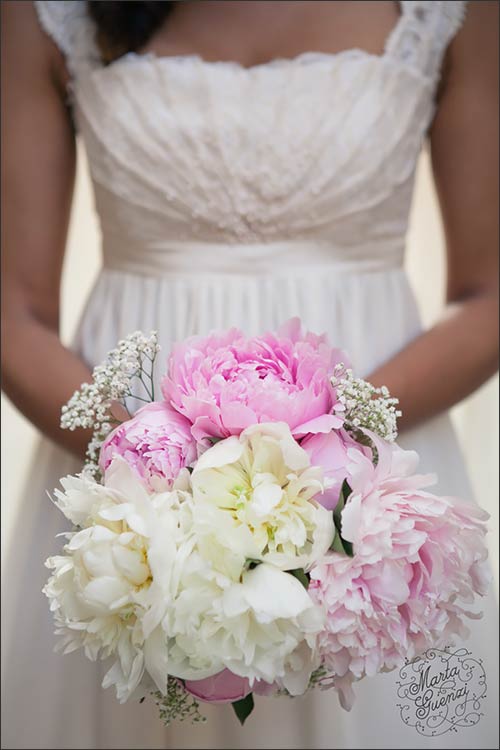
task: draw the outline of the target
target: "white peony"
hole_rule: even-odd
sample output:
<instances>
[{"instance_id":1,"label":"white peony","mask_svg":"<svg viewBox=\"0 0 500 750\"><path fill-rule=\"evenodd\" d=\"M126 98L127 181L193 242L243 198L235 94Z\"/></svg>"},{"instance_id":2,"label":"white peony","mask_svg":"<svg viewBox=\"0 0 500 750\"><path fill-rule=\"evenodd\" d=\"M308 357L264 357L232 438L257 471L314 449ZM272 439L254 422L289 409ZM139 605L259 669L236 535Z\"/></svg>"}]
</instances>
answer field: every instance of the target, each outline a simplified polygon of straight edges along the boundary
<instances>
[{"instance_id":1,"label":"white peony","mask_svg":"<svg viewBox=\"0 0 500 750\"><path fill-rule=\"evenodd\" d=\"M168 613L163 622L166 637L170 642L169 667L171 674L186 679L200 679L217 673L226 668L238 675L249 679L251 686L255 680L279 683L293 694L303 693L312 672L317 667L316 637L324 623L322 610L314 604L303 586L295 577L267 563L263 563L243 573L241 582L236 582L209 568L201 556L193 554L185 568L175 607Z\"/></svg>"},{"instance_id":2,"label":"white peony","mask_svg":"<svg viewBox=\"0 0 500 750\"><path fill-rule=\"evenodd\" d=\"M320 467L311 466L309 456L294 439L286 423L264 423L248 427L239 437L233 436L219 442L205 452L198 460L191 477L195 511L194 523L200 551L219 570L238 580L247 560L265 561L283 570L300 568L309 569L330 547L334 534L333 516L314 499L327 485Z\"/></svg>"},{"instance_id":3,"label":"white peony","mask_svg":"<svg viewBox=\"0 0 500 750\"><path fill-rule=\"evenodd\" d=\"M116 459L106 474L106 487L84 477L69 477L63 482L66 492L57 494L57 504L66 516L84 528L69 535L69 541L64 548L65 554L48 559L46 565L54 570L44 590L51 603L57 626L56 632L64 637L59 648L67 652L83 647L87 657L93 660L114 655L117 659L104 678L103 686L115 685L118 699L124 703L140 684L146 670L162 693L166 690L168 671L165 658L157 659L156 643L161 635L159 627L151 627L151 616L149 612L149 627L144 627L150 608L147 595L153 587L164 610L175 593L178 578L176 571L185 549L190 550L192 546L189 516L189 502L184 503L184 493L170 492L150 496L132 471L122 459Z\"/></svg>"},{"instance_id":4,"label":"white peony","mask_svg":"<svg viewBox=\"0 0 500 750\"><path fill-rule=\"evenodd\" d=\"M56 492L56 504L78 528L70 535L63 554L49 559L46 564L54 571L43 592L48 596L65 652L83 647L89 659L114 658L102 685L114 685L121 703L146 687L166 692L169 675L194 680L207 678L226 668L245 678L275 683L295 694L303 692L317 663L316 638L323 625L323 614L299 581L284 570L310 566L327 550L333 536L332 516L312 499L323 488L320 470L309 466L308 456L293 439L287 425L277 424L252 427L241 436L220 442L201 457L193 474L192 492L178 490L162 493L148 492L122 458L116 458L106 472L105 486L83 476L62 479L64 492ZM248 558L260 564L249 567Z\"/></svg>"},{"instance_id":5,"label":"white peony","mask_svg":"<svg viewBox=\"0 0 500 750\"><path fill-rule=\"evenodd\" d=\"M82 472L79 476L68 475L60 480L64 491L62 492L58 489L54 489L55 504L61 511L75 526L83 528L92 524L98 511L105 505L113 504L117 499L116 493L110 488L99 484L87 473Z\"/></svg>"}]
</instances>

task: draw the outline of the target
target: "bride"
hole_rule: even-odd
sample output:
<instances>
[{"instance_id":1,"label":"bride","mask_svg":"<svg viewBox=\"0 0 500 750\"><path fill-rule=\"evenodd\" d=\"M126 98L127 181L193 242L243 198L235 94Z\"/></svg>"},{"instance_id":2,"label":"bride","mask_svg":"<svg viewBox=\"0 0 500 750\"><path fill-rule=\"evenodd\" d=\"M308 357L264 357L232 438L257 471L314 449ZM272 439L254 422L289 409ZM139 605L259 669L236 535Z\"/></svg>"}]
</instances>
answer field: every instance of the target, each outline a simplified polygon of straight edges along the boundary
<instances>
[{"instance_id":1,"label":"bride","mask_svg":"<svg viewBox=\"0 0 500 750\"><path fill-rule=\"evenodd\" d=\"M350 352L357 373L398 395L403 413L400 443L420 451L422 470L439 473L439 491L473 499L447 410L485 381L497 368L497 20L498 3L432 2L82 2L3 2L3 385L11 400L44 434L28 478L25 500L20 507L4 576L3 678L4 748L496 748L496 607L493 594L479 603L484 618L470 621L471 637L462 644L487 666L488 691L474 723L431 737L402 722L395 673L384 674L359 682L353 711L342 711L334 694L316 692L298 700L264 699L242 730L228 707L206 708L207 724L163 727L151 703L119 705L111 691L99 687L106 668L79 655L53 655L53 627L42 587L48 574L42 562L55 551L55 535L65 529L46 495L64 474L79 471L88 436L59 430L60 407L119 338L135 330L157 328L164 354L180 338L235 324L253 335L298 314L307 326ZM402 264L417 159L424 142L429 141L447 244L447 314L432 328L424 332ZM62 347L58 331L60 277L74 182L76 136L86 147L102 234L102 270L89 299L71 350Z\"/></svg>"}]
</instances>

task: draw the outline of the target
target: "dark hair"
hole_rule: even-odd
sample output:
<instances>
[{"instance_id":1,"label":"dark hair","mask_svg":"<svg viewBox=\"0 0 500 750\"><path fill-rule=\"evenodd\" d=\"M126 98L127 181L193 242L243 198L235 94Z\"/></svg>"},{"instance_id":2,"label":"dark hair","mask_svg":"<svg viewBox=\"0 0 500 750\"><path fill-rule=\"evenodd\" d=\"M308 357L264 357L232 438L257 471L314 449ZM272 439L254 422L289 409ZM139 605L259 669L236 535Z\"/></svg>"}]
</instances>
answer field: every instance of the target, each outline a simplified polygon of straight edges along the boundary
<instances>
[{"instance_id":1,"label":"dark hair","mask_svg":"<svg viewBox=\"0 0 500 750\"><path fill-rule=\"evenodd\" d=\"M95 21L97 28L97 42L104 62L109 62L130 51L134 51L142 47L173 9L174 2L161 0L145 1L132 0L120 1L87 0L90 17Z\"/></svg>"}]
</instances>

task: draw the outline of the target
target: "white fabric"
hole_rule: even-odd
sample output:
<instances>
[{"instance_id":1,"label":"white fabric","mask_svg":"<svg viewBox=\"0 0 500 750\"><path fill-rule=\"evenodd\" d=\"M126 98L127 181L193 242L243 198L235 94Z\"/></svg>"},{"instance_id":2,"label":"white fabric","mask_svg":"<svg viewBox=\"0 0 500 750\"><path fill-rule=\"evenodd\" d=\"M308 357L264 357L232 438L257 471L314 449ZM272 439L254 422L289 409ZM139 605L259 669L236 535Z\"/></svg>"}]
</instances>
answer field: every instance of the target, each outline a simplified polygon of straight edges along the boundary
<instances>
[{"instance_id":1,"label":"white fabric","mask_svg":"<svg viewBox=\"0 0 500 750\"><path fill-rule=\"evenodd\" d=\"M236 63L208 63L195 56L167 58L129 53L105 68L96 55L93 26L82 2L35 2L42 26L64 52L72 78L69 89L76 125L87 151L103 237L103 270L88 302L74 346L90 365L98 362L119 338L136 329L158 329L165 357L175 340L233 324L255 334L298 314L310 329L328 333L333 343L350 351L356 371L365 376L421 332L419 315L401 264L417 159L435 110L434 98L445 48L464 20L465 2L401 2L401 15L381 57L352 49L335 55L311 52L247 69ZM63 474L80 468L71 457L44 440L35 461L5 577L4 672L4 746L14 748L492 748L497 747L496 605L493 596L481 603L486 617L472 624L472 636L464 645L485 662L489 689L479 724L431 739L421 736L400 719L395 674L380 675L357 685L357 703L350 714L340 709L334 693L314 693L301 699L258 699L257 711L242 730L228 707L206 708L207 725L163 727L152 704L119 706L112 692L100 689L104 666L87 662L81 654L52 655L54 639L46 600L40 592L47 575L42 561L56 549L55 534L65 528L63 520L44 495ZM438 471L441 491L473 498L449 418L444 415L401 437L401 443L421 452L423 471Z\"/></svg>"}]
</instances>

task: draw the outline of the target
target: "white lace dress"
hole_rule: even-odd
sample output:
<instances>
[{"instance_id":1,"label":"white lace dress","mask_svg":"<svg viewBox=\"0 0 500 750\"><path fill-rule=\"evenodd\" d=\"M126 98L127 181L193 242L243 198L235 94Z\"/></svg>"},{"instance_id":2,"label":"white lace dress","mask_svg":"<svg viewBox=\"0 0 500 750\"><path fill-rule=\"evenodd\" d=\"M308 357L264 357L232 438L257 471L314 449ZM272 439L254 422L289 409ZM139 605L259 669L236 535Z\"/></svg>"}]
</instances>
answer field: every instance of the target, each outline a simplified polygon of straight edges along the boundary
<instances>
[{"instance_id":1,"label":"white lace dress","mask_svg":"<svg viewBox=\"0 0 500 750\"><path fill-rule=\"evenodd\" d=\"M350 351L357 373L365 375L416 337L422 326L403 268L405 238L417 160L435 110L434 99L445 49L464 19L465 2L400 2L401 15L380 57L355 48L338 54L307 53L246 69L236 63L202 61L199 56L160 57L130 53L106 67L101 64L85 2L35 2L40 23L64 53L71 76L68 94L78 133L87 150L102 235L103 268L87 304L74 347L92 366L122 337L133 330L158 328L164 354L176 339L233 324L255 334L298 314L313 331L326 331L334 344ZM65 529L64 520L45 496L62 475L80 469L71 456L43 440L30 475L4 577L4 748L498 748L496 724L496 606L492 596L482 603L485 617L472 623L472 635L465 645L485 662L489 687L477 724L427 738L401 720L396 673L366 679L357 686L357 702L350 714L341 709L334 693L314 693L302 699L257 699L257 710L242 730L229 707L207 708L208 724L163 727L151 703L118 705L112 692L99 687L105 668L87 661L81 654L55 655L52 621L41 589L48 574L42 562L57 549L55 534ZM448 416L442 416L405 435L400 441L420 451L423 469L440 472L440 491L473 498Z\"/></svg>"}]
</instances>

